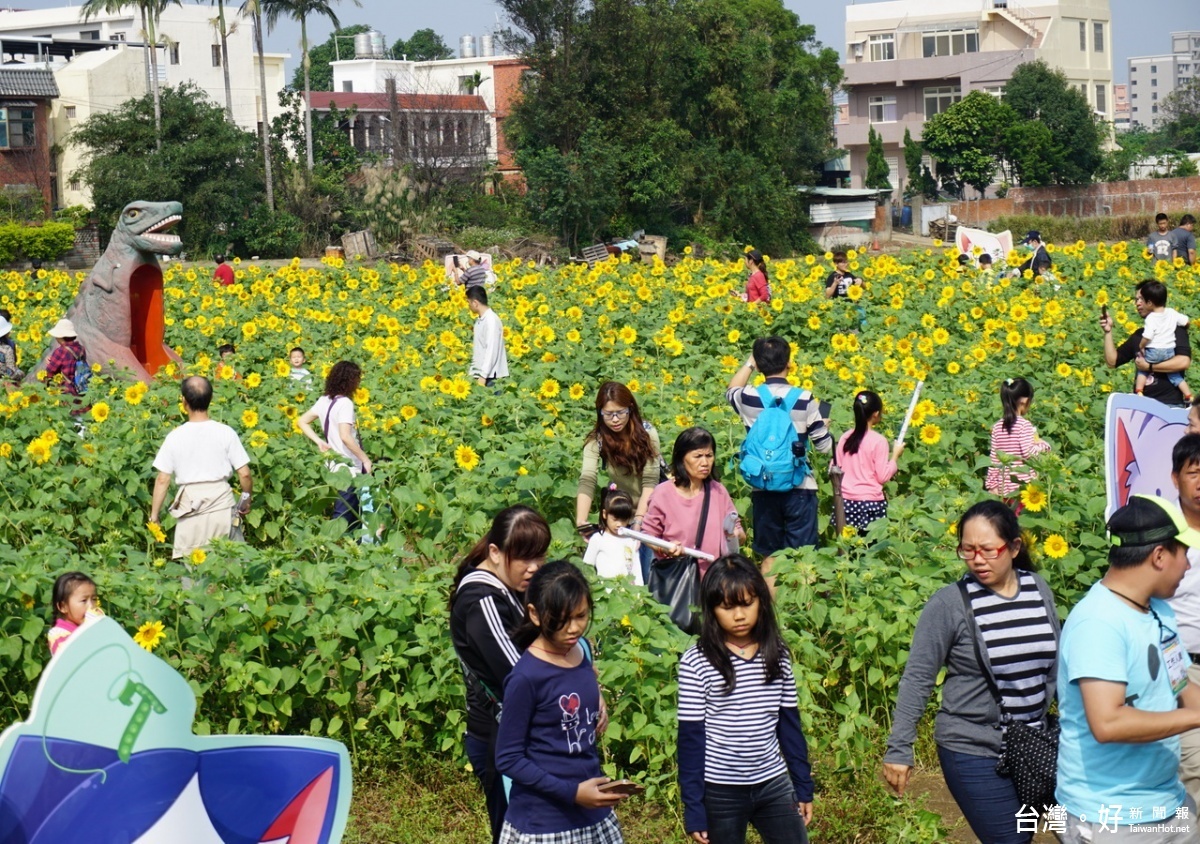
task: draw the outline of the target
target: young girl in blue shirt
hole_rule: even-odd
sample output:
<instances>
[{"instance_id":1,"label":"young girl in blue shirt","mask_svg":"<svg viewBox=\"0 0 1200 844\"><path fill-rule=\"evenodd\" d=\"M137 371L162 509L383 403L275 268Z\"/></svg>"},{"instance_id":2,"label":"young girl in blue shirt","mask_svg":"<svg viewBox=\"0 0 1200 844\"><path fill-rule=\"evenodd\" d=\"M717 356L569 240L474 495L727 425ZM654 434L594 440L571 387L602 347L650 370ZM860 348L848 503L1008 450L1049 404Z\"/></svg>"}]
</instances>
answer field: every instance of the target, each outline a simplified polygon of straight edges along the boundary
<instances>
[{"instance_id":1,"label":"young girl in blue shirt","mask_svg":"<svg viewBox=\"0 0 1200 844\"><path fill-rule=\"evenodd\" d=\"M779 634L768 585L756 566L739 554L729 554L712 563L701 584L702 629L699 641L684 654L679 663L679 770L686 832L698 844L744 844L748 825L753 824L765 844L805 844L812 815L813 788L806 744L799 719L797 697L789 650Z\"/></svg>"},{"instance_id":2,"label":"young girl in blue shirt","mask_svg":"<svg viewBox=\"0 0 1200 844\"><path fill-rule=\"evenodd\" d=\"M503 705L495 756L497 770L512 780L508 807L499 844L623 844L622 832L612 809L624 796L600 790L609 778L602 775L596 742L601 716L600 688L584 637L593 607L589 584L580 570L567 561L554 561L536 571L525 592L526 617L514 634L514 643L524 652L504 682Z\"/></svg>"}]
</instances>

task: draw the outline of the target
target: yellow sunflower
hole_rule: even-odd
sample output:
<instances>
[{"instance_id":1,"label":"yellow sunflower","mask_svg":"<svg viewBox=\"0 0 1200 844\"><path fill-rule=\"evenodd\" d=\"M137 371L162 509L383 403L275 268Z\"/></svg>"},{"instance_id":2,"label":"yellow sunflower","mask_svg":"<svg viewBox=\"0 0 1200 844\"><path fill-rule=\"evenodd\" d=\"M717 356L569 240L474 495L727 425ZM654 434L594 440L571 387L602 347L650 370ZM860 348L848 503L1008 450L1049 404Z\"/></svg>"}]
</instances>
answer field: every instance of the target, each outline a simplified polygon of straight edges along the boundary
<instances>
[{"instance_id":1,"label":"yellow sunflower","mask_svg":"<svg viewBox=\"0 0 1200 844\"><path fill-rule=\"evenodd\" d=\"M151 651L165 638L164 627L162 621L157 621L147 622L140 626L132 638L136 643L147 651Z\"/></svg>"},{"instance_id":2,"label":"yellow sunflower","mask_svg":"<svg viewBox=\"0 0 1200 844\"><path fill-rule=\"evenodd\" d=\"M921 442L926 445L932 445L936 444L940 441L942 434L940 427L935 424L931 423L923 426L920 431L919 437Z\"/></svg>"},{"instance_id":3,"label":"yellow sunflower","mask_svg":"<svg viewBox=\"0 0 1200 844\"><path fill-rule=\"evenodd\" d=\"M1029 485L1023 489L1020 495L1021 501L1025 508L1034 513L1042 511L1048 502L1048 498L1044 490L1035 485Z\"/></svg>"},{"instance_id":4,"label":"yellow sunflower","mask_svg":"<svg viewBox=\"0 0 1200 844\"><path fill-rule=\"evenodd\" d=\"M417 408L411 405L403 405L400 410L401 417L406 421L411 421L418 413Z\"/></svg>"},{"instance_id":5,"label":"yellow sunflower","mask_svg":"<svg viewBox=\"0 0 1200 844\"><path fill-rule=\"evenodd\" d=\"M546 379L542 384L538 392L538 396L543 399L551 399L557 396L560 391L560 385L555 379Z\"/></svg>"},{"instance_id":6,"label":"yellow sunflower","mask_svg":"<svg viewBox=\"0 0 1200 844\"><path fill-rule=\"evenodd\" d=\"M93 405L90 412L95 421L101 423L107 420L110 414L110 407L106 402L100 401Z\"/></svg>"},{"instance_id":7,"label":"yellow sunflower","mask_svg":"<svg viewBox=\"0 0 1200 844\"><path fill-rule=\"evenodd\" d=\"M206 561L207 557L206 551L202 548L196 548L190 553L189 558L190 562L195 565L203 564Z\"/></svg>"},{"instance_id":8,"label":"yellow sunflower","mask_svg":"<svg viewBox=\"0 0 1200 844\"><path fill-rule=\"evenodd\" d=\"M1050 534L1043 543L1043 549L1047 556L1056 559L1060 559L1066 555L1069 550L1069 546L1064 537L1058 534Z\"/></svg>"},{"instance_id":9,"label":"yellow sunflower","mask_svg":"<svg viewBox=\"0 0 1200 844\"><path fill-rule=\"evenodd\" d=\"M479 465L480 461L479 455L471 446L464 444L460 444L455 451L455 461L460 468L466 471L472 471Z\"/></svg>"},{"instance_id":10,"label":"yellow sunflower","mask_svg":"<svg viewBox=\"0 0 1200 844\"><path fill-rule=\"evenodd\" d=\"M245 409L241 415L241 419L242 423L245 428L253 428L257 426L259 419L257 412L252 409Z\"/></svg>"},{"instance_id":11,"label":"yellow sunflower","mask_svg":"<svg viewBox=\"0 0 1200 844\"><path fill-rule=\"evenodd\" d=\"M166 537L165 533L159 524L155 522L147 522L146 527L156 542L162 543L166 541Z\"/></svg>"}]
</instances>

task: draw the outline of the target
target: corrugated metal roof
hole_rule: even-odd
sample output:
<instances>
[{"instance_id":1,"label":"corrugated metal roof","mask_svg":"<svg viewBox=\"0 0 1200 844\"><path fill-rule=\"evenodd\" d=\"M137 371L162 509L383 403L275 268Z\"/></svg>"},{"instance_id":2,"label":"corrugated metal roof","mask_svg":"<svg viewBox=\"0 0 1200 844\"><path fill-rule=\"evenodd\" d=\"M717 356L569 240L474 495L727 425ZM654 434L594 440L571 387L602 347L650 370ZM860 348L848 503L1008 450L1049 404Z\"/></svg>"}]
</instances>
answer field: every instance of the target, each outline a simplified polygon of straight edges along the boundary
<instances>
[{"instance_id":1,"label":"corrugated metal roof","mask_svg":"<svg viewBox=\"0 0 1200 844\"><path fill-rule=\"evenodd\" d=\"M874 220L876 204L874 199L864 201L837 203L817 203L809 206L809 216L812 223L819 224L840 221Z\"/></svg>"},{"instance_id":2,"label":"corrugated metal roof","mask_svg":"<svg viewBox=\"0 0 1200 844\"><path fill-rule=\"evenodd\" d=\"M15 97L56 98L60 96L52 71L41 69L26 69L0 68L0 96Z\"/></svg>"},{"instance_id":3,"label":"corrugated metal roof","mask_svg":"<svg viewBox=\"0 0 1200 844\"><path fill-rule=\"evenodd\" d=\"M818 196L842 198L851 198L874 197L883 192L890 192L890 190L838 188L822 187L797 186L796 190L800 192Z\"/></svg>"}]
</instances>

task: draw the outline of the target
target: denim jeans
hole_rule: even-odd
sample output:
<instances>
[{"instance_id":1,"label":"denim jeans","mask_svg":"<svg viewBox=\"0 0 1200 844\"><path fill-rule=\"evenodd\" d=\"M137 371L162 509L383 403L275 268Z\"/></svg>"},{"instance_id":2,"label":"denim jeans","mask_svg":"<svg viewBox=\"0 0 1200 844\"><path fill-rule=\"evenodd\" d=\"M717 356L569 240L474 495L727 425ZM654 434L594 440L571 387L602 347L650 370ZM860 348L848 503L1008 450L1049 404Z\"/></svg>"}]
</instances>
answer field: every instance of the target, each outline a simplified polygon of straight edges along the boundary
<instances>
[{"instance_id":1,"label":"denim jeans","mask_svg":"<svg viewBox=\"0 0 1200 844\"><path fill-rule=\"evenodd\" d=\"M465 740L466 752L475 774L479 780L484 791L493 844L498 844L508 806L502 776L494 771L494 749L484 740L467 733ZM493 780L489 788L488 778Z\"/></svg>"},{"instance_id":2,"label":"denim jeans","mask_svg":"<svg viewBox=\"0 0 1200 844\"><path fill-rule=\"evenodd\" d=\"M654 557L653 549L647 545L643 544L639 546L639 560L642 577L642 583L648 586L650 582L650 573Z\"/></svg>"},{"instance_id":3,"label":"denim jeans","mask_svg":"<svg viewBox=\"0 0 1200 844\"><path fill-rule=\"evenodd\" d=\"M763 783L749 786L741 786L706 783L704 803L708 824L707 832L710 844L744 844L748 825L752 823L765 844L807 844L808 839L804 822L798 811L794 790L790 777L785 773Z\"/></svg>"},{"instance_id":4,"label":"denim jeans","mask_svg":"<svg viewBox=\"0 0 1200 844\"><path fill-rule=\"evenodd\" d=\"M754 533L752 547L759 554L765 557L782 550L807 546L816 547L819 543L816 491L811 490L795 489L790 491L776 492L755 490L751 494Z\"/></svg>"},{"instance_id":5,"label":"denim jeans","mask_svg":"<svg viewBox=\"0 0 1200 844\"><path fill-rule=\"evenodd\" d=\"M938 756L947 786L975 835L982 844L1030 844L1033 835L1025 832L1018 833L1017 814L1022 808L1012 781L996 773L997 758L992 756L978 756L955 752L939 746Z\"/></svg>"}]
</instances>

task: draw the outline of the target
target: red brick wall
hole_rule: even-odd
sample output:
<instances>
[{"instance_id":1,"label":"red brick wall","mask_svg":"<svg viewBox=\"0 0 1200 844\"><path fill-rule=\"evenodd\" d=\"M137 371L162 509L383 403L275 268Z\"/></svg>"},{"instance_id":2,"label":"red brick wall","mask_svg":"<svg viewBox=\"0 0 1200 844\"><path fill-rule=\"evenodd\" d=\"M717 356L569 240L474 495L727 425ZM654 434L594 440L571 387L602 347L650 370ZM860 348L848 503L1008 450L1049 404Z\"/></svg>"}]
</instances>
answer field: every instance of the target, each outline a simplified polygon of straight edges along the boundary
<instances>
[{"instance_id":1,"label":"red brick wall","mask_svg":"<svg viewBox=\"0 0 1200 844\"><path fill-rule=\"evenodd\" d=\"M1001 216L1016 214L1084 217L1145 215L1151 218L1158 212L1173 214L1200 209L1200 177L1168 179L1149 179L1068 187L1012 188L1005 198L955 203L950 210L965 224L985 223Z\"/></svg>"},{"instance_id":2,"label":"red brick wall","mask_svg":"<svg viewBox=\"0 0 1200 844\"><path fill-rule=\"evenodd\" d=\"M47 102L39 102L35 110L35 130L36 146L31 149L0 149L0 185L31 185L40 190L44 197L46 209L52 208L50 146L48 127L48 116L49 108Z\"/></svg>"},{"instance_id":3,"label":"red brick wall","mask_svg":"<svg viewBox=\"0 0 1200 844\"><path fill-rule=\"evenodd\" d=\"M504 128L506 119L510 116L514 105L520 95L520 85L522 74L528 67L518 60L509 59L496 62L492 64L495 99L496 138L498 154L498 170L507 177L518 173L511 149L508 144Z\"/></svg>"}]
</instances>

